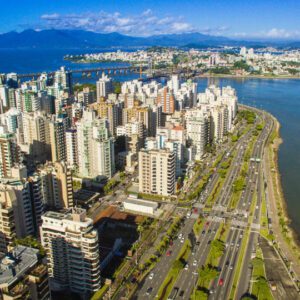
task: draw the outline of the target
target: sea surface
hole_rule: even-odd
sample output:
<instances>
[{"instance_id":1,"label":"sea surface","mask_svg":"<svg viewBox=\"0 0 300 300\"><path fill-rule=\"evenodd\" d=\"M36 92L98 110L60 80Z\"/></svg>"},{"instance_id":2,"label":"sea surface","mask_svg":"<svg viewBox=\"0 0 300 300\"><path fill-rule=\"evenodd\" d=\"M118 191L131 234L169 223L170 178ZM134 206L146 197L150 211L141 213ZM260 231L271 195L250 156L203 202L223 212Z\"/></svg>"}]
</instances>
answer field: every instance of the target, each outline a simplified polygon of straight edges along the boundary
<instances>
[{"instance_id":1,"label":"sea surface","mask_svg":"<svg viewBox=\"0 0 300 300\"><path fill-rule=\"evenodd\" d=\"M210 79L202 78L198 80L198 90L203 91L210 84L215 84L219 86L231 86L236 89L240 103L250 105L270 112L278 119L281 125L281 136L283 140L279 150L279 166L281 177L283 190L287 203L287 208L289 216L291 220L291 225L300 237L300 80L292 79L242 79L216 78ZM0 50L0 73L14 72L21 73L52 71L58 69L61 65L71 69L91 68L90 64L75 64L71 62L63 60L63 56L67 54L78 54L94 52L101 52L101 49L92 51L72 50L43 50L33 49L16 50L13 49L9 50ZM116 76L115 79L121 81L137 78L139 74L132 74L124 76ZM74 78L74 82L90 81L95 81L95 78L82 78L78 76ZM91 66L116 66L121 64L120 63L100 63Z\"/></svg>"}]
</instances>

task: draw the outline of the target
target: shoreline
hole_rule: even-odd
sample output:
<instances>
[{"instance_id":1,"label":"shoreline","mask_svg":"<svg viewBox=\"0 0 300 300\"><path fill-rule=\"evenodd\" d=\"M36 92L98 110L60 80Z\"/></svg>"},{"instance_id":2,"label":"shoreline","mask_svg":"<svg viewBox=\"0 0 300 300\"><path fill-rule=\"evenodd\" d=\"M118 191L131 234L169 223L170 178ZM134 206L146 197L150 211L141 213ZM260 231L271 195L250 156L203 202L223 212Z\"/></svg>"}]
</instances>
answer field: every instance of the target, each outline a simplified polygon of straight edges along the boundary
<instances>
[{"instance_id":1,"label":"shoreline","mask_svg":"<svg viewBox=\"0 0 300 300\"><path fill-rule=\"evenodd\" d=\"M272 241L276 243L278 248L293 266L293 270L297 276L297 278L300 278L300 237L297 231L289 225L292 223L287 210L288 205L282 188L281 175L279 170L278 155L280 145L284 142L280 135L280 129L281 125L277 118L267 111L265 111L269 118L272 118L274 124L267 141L266 142L263 155L263 170L265 184L268 183L265 187L265 194L267 191L267 214L271 221L268 226L269 232L271 231L273 236ZM262 110L246 105L241 105L247 108L256 111L262 111Z\"/></svg>"},{"instance_id":2,"label":"shoreline","mask_svg":"<svg viewBox=\"0 0 300 300\"><path fill-rule=\"evenodd\" d=\"M272 230L276 242L281 251L291 264L293 264L293 268L298 278L300 275L300 241L298 232L290 226L291 222L291 218L289 216L287 207L288 207L287 201L282 187L281 176L279 169L278 154L280 146L283 142L283 140L280 135L280 131L281 123L271 113L267 112L274 122L274 126L266 145L266 150L264 153L264 165L268 167L269 176L265 180L269 185L265 188L268 190L269 198L267 204L268 217L271 217L271 226L268 230Z\"/></svg>"},{"instance_id":3,"label":"shoreline","mask_svg":"<svg viewBox=\"0 0 300 300\"><path fill-rule=\"evenodd\" d=\"M271 76L273 75L243 75L223 74L200 74L202 75L197 75L193 77L196 78L220 78L241 79L296 79L300 80L300 76L293 76L277 75ZM119 60L99 60L91 61L77 60L67 59L63 58L63 60L68 61L74 64L86 64L107 63L114 63L135 64L139 64L139 62L135 62Z\"/></svg>"},{"instance_id":4,"label":"shoreline","mask_svg":"<svg viewBox=\"0 0 300 300\"><path fill-rule=\"evenodd\" d=\"M283 139L281 138L280 131L281 125L277 118L270 114L272 117L274 121L276 127L275 129L276 135L273 142L269 146L273 145L272 150L273 148L274 154L274 158L273 162L275 166L275 173L277 184L278 195L280 199L280 204L283 212L283 216L286 220L287 222L287 226L292 237L292 239L297 247L300 247L300 242L299 235L296 231L295 229L290 226L291 220L291 219L288 214L287 206L288 206L286 198L283 190L280 171L279 168L278 158L278 154L280 146L283 142Z\"/></svg>"},{"instance_id":5,"label":"shoreline","mask_svg":"<svg viewBox=\"0 0 300 300\"><path fill-rule=\"evenodd\" d=\"M299 80L300 78L299 76L267 76L261 75L263 76L257 75L234 75L222 74L208 75L210 74L204 75L204 74L202 75L198 75L194 77L197 78L216 78L223 79L221 78L238 79L295 79Z\"/></svg>"}]
</instances>

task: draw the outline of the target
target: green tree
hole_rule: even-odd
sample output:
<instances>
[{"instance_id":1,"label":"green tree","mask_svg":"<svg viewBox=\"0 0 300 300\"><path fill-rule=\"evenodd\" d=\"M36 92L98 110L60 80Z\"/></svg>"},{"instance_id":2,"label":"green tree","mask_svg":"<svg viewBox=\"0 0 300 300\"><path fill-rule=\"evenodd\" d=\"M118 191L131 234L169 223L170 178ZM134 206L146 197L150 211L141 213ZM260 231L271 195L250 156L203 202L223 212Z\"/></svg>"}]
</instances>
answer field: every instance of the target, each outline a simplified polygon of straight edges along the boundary
<instances>
[{"instance_id":1,"label":"green tree","mask_svg":"<svg viewBox=\"0 0 300 300\"><path fill-rule=\"evenodd\" d=\"M178 270L179 271L184 267L184 263L180 260L179 261L178 259L174 261L172 267L174 270Z\"/></svg>"},{"instance_id":2,"label":"green tree","mask_svg":"<svg viewBox=\"0 0 300 300\"><path fill-rule=\"evenodd\" d=\"M206 291L202 290L197 290L192 294L191 299L194 300L207 300L208 298L208 293Z\"/></svg>"},{"instance_id":3,"label":"green tree","mask_svg":"<svg viewBox=\"0 0 300 300\"><path fill-rule=\"evenodd\" d=\"M114 93L119 94L121 93L121 83L118 81L114 81L116 82L113 82Z\"/></svg>"},{"instance_id":4,"label":"green tree","mask_svg":"<svg viewBox=\"0 0 300 300\"><path fill-rule=\"evenodd\" d=\"M206 266L201 268L199 271L199 281L200 285L204 287L208 286L210 282L218 276L219 272L214 268L207 265Z\"/></svg>"}]
</instances>

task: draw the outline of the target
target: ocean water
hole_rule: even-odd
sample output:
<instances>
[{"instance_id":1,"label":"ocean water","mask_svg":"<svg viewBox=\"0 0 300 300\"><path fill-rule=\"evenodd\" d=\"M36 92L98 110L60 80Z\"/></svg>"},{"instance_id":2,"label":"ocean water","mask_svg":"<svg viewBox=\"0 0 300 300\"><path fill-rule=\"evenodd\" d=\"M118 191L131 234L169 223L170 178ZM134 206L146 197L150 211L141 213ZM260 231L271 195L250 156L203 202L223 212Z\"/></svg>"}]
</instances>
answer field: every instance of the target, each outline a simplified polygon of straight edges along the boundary
<instances>
[{"instance_id":1,"label":"ocean water","mask_svg":"<svg viewBox=\"0 0 300 300\"><path fill-rule=\"evenodd\" d=\"M239 98L239 102L269 111L278 119L281 124L281 135L283 139L283 143L280 147L279 152L279 166L284 194L286 198L288 213L292 221L291 225L300 237L300 128L300 80L294 79L240 79L218 78L210 79L202 78L198 80L198 90L202 91L210 84L215 84L221 86L225 86L230 85L236 89ZM91 50L87 51L77 50L43 50L33 49L16 50L12 49L10 50L0 50L0 73L14 72L21 73L48 71L53 71L64 65L68 68L75 69L89 68L91 65L87 64L76 64L63 60L63 56L67 54L78 54L92 52ZM137 78L139 74L132 74L124 76L116 76L115 79L122 81ZM120 65L120 63L100 63L91 66L112 66ZM75 81L80 82L87 80L90 82L95 81L95 78L89 79L79 77L75 77Z\"/></svg>"}]
</instances>

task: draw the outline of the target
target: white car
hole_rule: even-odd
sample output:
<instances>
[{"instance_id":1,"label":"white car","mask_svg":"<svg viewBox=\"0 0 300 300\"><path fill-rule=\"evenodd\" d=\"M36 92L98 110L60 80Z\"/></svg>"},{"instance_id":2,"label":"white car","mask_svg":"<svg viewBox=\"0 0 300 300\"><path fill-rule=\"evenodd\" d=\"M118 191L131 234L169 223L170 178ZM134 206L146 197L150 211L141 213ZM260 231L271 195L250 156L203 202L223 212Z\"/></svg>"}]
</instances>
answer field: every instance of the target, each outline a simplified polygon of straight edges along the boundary
<instances>
[{"instance_id":1,"label":"white car","mask_svg":"<svg viewBox=\"0 0 300 300\"><path fill-rule=\"evenodd\" d=\"M151 281L153 279L154 275L154 273L150 273L149 278Z\"/></svg>"},{"instance_id":2,"label":"white car","mask_svg":"<svg viewBox=\"0 0 300 300\"><path fill-rule=\"evenodd\" d=\"M193 262L193 266L196 266L197 264L197 260L194 260Z\"/></svg>"},{"instance_id":3,"label":"white car","mask_svg":"<svg viewBox=\"0 0 300 300\"><path fill-rule=\"evenodd\" d=\"M187 263L184 268L184 270L188 270L189 267Z\"/></svg>"}]
</instances>

